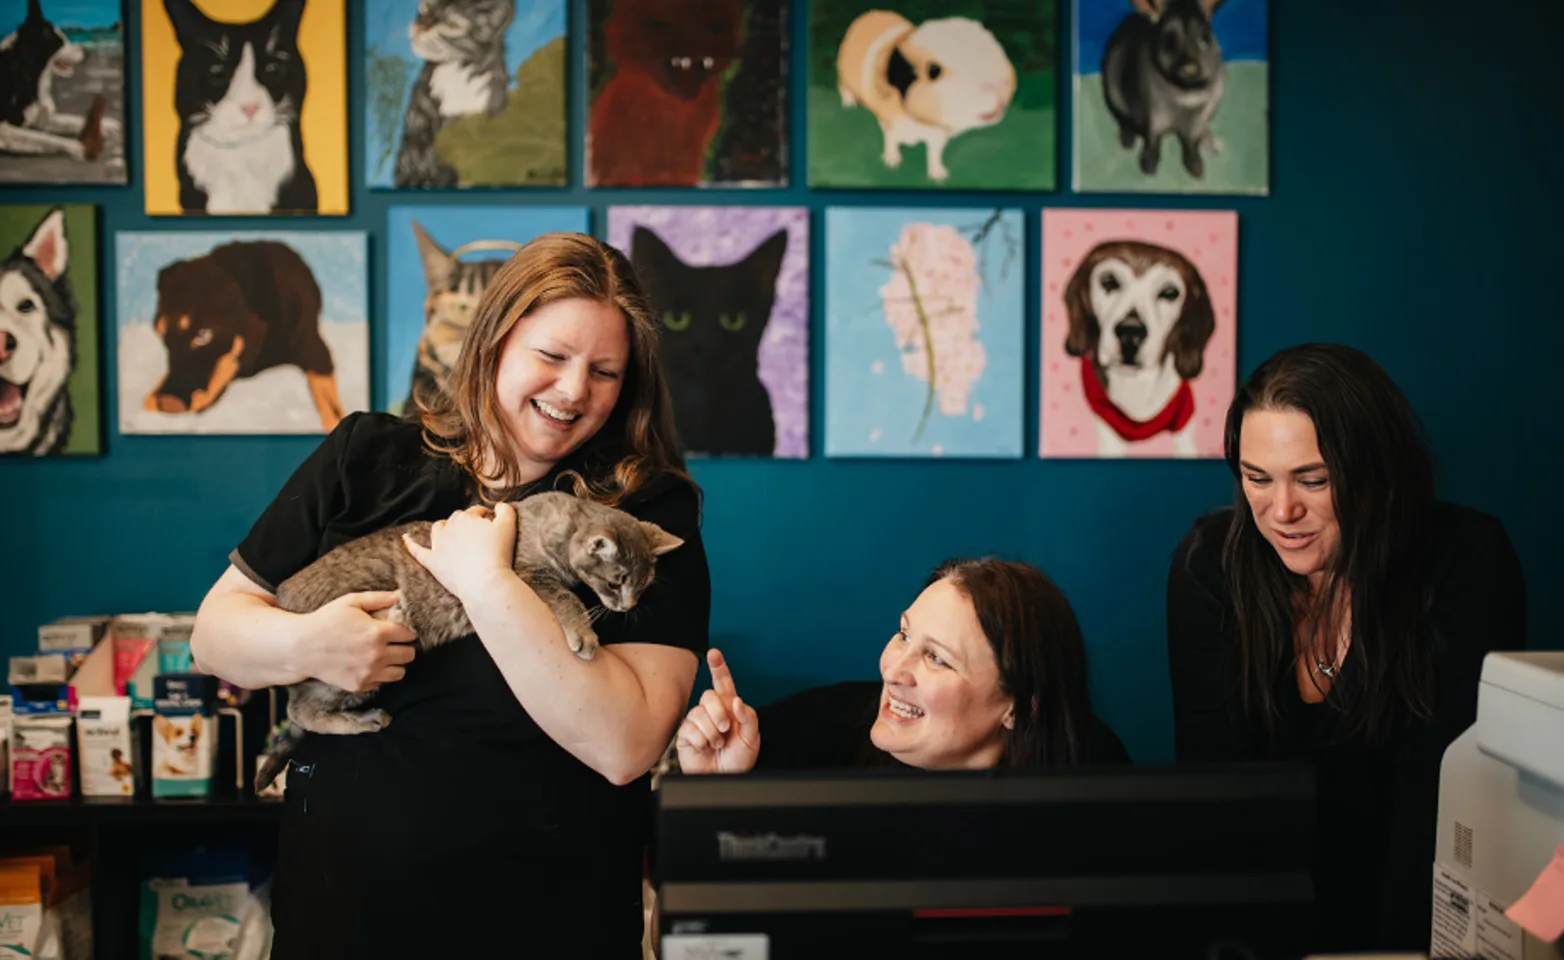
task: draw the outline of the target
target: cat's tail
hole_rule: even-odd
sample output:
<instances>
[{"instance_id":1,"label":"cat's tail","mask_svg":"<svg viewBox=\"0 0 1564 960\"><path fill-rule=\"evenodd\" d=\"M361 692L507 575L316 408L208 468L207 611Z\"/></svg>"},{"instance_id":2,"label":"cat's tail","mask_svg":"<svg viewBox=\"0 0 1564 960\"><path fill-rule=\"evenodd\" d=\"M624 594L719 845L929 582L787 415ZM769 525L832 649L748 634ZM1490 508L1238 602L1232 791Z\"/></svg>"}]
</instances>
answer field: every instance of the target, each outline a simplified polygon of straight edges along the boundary
<instances>
[{"instance_id":1,"label":"cat's tail","mask_svg":"<svg viewBox=\"0 0 1564 960\"><path fill-rule=\"evenodd\" d=\"M254 786L255 792L259 794L274 781L286 766L291 756L307 731L295 723L286 723L277 735L271 747L264 755L264 760L257 773Z\"/></svg>"}]
</instances>

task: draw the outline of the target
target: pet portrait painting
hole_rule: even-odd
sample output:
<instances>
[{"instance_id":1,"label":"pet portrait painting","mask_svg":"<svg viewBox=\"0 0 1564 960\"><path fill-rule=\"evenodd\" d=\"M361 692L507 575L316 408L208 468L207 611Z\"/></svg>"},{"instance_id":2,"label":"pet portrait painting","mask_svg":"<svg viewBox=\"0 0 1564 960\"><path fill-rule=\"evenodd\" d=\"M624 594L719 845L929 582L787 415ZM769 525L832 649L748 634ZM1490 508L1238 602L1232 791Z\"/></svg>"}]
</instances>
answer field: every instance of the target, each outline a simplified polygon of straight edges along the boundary
<instances>
[{"instance_id":1,"label":"pet portrait painting","mask_svg":"<svg viewBox=\"0 0 1564 960\"><path fill-rule=\"evenodd\" d=\"M565 185L567 181L566 140L566 0L377 0L365 7L366 141L363 158L366 180L371 187L410 189Z\"/></svg>"},{"instance_id":2,"label":"pet portrait painting","mask_svg":"<svg viewBox=\"0 0 1564 960\"><path fill-rule=\"evenodd\" d=\"M368 330L366 236L363 232L312 231L304 232L121 232L116 235L119 430L128 434L328 434L347 412L369 409Z\"/></svg>"},{"instance_id":3,"label":"pet portrait painting","mask_svg":"<svg viewBox=\"0 0 1564 960\"><path fill-rule=\"evenodd\" d=\"M1269 127L1268 0L1075 0L1074 167L1075 190L1082 192L1265 195L1269 188Z\"/></svg>"},{"instance_id":4,"label":"pet portrait painting","mask_svg":"<svg viewBox=\"0 0 1564 960\"><path fill-rule=\"evenodd\" d=\"M121 184L126 183L123 0L0 0L0 184Z\"/></svg>"},{"instance_id":5,"label":"pet portrait painting","mask_svg":"<svg viewBox=\"0 0 1564 960\"><path fill-rule=\"evenodd\" d=\"M1042 213L1041 456L1064 458L1221 458L1225 417L1236 388L1238 214L1227 211L1045 209Z\"/></svg>"},{"instance_id":6,"label":"pet portrait painting","mask_svg":"<svg viewBox=\"0 0 1564 960\"><path fill-rule=\"evenodd\" d=\"M91 205L0 205L0 362L0 457L29 457L101 454L98 298L96 209Z\"/></svg>"},{"instance_id":7,"label":"pet portrait painting","mask_svg":"<svg viewBox=\"0 0 1564 960\"><path fill-rule=\"evenodd\" d=\"M811 187L1024 189L1051 190L1055 184L1057 21L1055 0L1021 3L1007 0L811 0L808 67L809 183Z\"/></svg>"},{"instance_id":8,"label":"pet portrait painting","mask_svg":"<svg viewBox=\"0 0 1564 960\"><path fill-rule=\"evenodd\" d=\"M673 207L623 206L608 208L608 241L629 256L661 323L661 359L673 401L678 434L687 452L694 456L808 457L809 406L808 291L809 210L798 207Z\"/></svg>"},{"instance_id":9,"label":"pet portrait painting","mask_svg":"<svg viewBox=\"0 0 1564 960\"><path fill-rule=\"evenodd\" d=\"M392 206L387 213L388 256L387 305L388 321L385 378L388 411L400 415L417 409L408 404L413 393L445 392L477 304L500 266L528 241L551 231L588 233L590 213L585 207L418 206Z\"/></svg>"},{"instance_id":10,"label":"pet portrait painting","mask_svg":"<svg viewBox=\"0 0 1564 960\"><path fill-rule=\"evenodd\" d=\"M348 211L345 11L343 3L296 0L142 0L144 204L148 215L345 215Z\"/></svg>"},{"instance_id":11,"label":"pet portrait painting","mask_svg":"<svg viewBox=\"0 0 1564 960\"><path fill-rule=\"evenodd\" d=\"M589 0L588 85L590 93L585 150L586 185L626 187L782 186L788 183L787 124L787 83L790 0Z\"/></svg>"},{"instance_id":12,"label":"pet portrait painting","mask_svg":"<svg viewBox=\"0 0 1564 960\"><path fill-rule=\"evenodd\" d=\"M1001 209L829 208L826 213L825 447L828 456L1019 458L1022 454L1024 225L1020 211Z\"/></svg>"}]
</instances>

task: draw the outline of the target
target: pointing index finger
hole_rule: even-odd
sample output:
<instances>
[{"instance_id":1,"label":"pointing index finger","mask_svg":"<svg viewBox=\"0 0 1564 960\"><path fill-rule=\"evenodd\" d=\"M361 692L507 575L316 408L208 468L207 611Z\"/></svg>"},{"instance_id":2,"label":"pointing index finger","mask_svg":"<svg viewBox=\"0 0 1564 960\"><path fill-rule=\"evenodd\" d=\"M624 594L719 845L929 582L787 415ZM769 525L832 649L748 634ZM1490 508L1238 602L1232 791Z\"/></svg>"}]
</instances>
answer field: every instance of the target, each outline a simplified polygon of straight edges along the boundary
<instances>
[{"instance_id":1,"label":"pointing index finger","mask_svg":"<svg viewBox=\"0 0 1564 960\"><path fill-rule=\"evenodd\" d=\"M719 694L725 697L732 697L736 695L736 688L730 671L724 657L718 649L712 648L708 654L708 664L710 668L714 690Z\"/></svg>"}]
</instances>

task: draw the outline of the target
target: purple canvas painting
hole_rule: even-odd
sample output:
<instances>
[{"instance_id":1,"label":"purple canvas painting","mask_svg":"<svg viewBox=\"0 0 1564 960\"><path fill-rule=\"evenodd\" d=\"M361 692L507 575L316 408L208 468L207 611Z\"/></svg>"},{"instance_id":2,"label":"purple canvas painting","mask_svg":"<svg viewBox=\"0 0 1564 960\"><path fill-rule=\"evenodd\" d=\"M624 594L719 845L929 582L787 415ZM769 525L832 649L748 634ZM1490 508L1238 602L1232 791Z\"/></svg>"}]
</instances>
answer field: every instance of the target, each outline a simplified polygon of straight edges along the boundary
<instances>
[{"instance_id":1,"label":"purple canvas painting","mask_svg":"<svg viewBox=\"0 0 1564 960\"><path fill-rule=\"evenodd\" d=\"M809 211L800 207L700 207L616 206L608 209L608 242L630 257L661 324L663 366L668 379L681 439L690 455L808 457L808 239Z\"/></svg>"}]
</instances>

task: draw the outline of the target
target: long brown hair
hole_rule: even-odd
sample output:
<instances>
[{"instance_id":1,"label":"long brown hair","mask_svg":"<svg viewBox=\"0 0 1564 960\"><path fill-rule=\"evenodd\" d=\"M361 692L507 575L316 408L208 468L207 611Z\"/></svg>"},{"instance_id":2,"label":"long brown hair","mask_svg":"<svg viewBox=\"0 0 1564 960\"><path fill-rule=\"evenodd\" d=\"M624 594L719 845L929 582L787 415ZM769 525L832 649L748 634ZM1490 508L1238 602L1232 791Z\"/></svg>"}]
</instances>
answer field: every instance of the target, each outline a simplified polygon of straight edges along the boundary
<instances>
[{"instance_id":1,"label":"long brown hair","mask_svg":"<svg viewBox=\"0 0 1564 960\"><path fill-rule=\"evenodd\" d=\"M947 579L970 601L998 664L1001 691L1014 702L1014 727L1004 731L1002 765L1012 767L1049 767L1084 762L1092 714L1089 695L1087 659L1081 629L1069 600L1044 572L1028 564L995 558L946 560L929 576L928 585Z\"/></svg>"},{"instance_id":2,"label":"long brown hair","mask_svg":"<svg viewBox=\"0 0 1564 960\"><path fill-rule=\"evenodd\" d=\"M505 343L518 322L546 304L581 297L616 307L625 317L631 350L619 398L603 428L570 457L580 468L566 471L576 494L616 506L658 475L672 473L690 481L676 434L669 395L659 359L659 330L628 259L620 251L585 234L557 232L541 235L523 246L498 270L479 301L452 375L449 393L418 399L419 417L427 447L449 457L476 480L482 466L498 467L499 475L477 485L486 501L520 485L520 465L512 454L509 435L499 416L495 390L498 367Z\"/></svg>"},{"instance_id":3,"label":"long brown hair","mask_svg":"<svg viewBox=\"0 0 1564 960\"><path fill-rule=\"evenodd\" d=\"M1433 462L1410 404L1385 371L1363 352L1341 344L1307 344L1281 350L1257 368L1234 397L1225 424L1225 456L1235 483L1235 507L1224 542L1223 567L1237 620L1244 706L1272 730L1280 714L1279 693L1292 675L1299 610L1314 623L1335 624L1344 599L1350 598L1350 640L1344 662L1326 700L1335 713L1341 734L1380 739L1408 720L1431 716L1433 692L1433 651L1422 621L1427 599L1419 561L1435 493ZM1288 570L1257 527L1243 489L1240 442L1245 415L1256 410L1296 410L1311 419L1328 475L1341 542L1326 571L1326 588L1312 597L1307 579Z\"/></svg>"}]
</instances>

